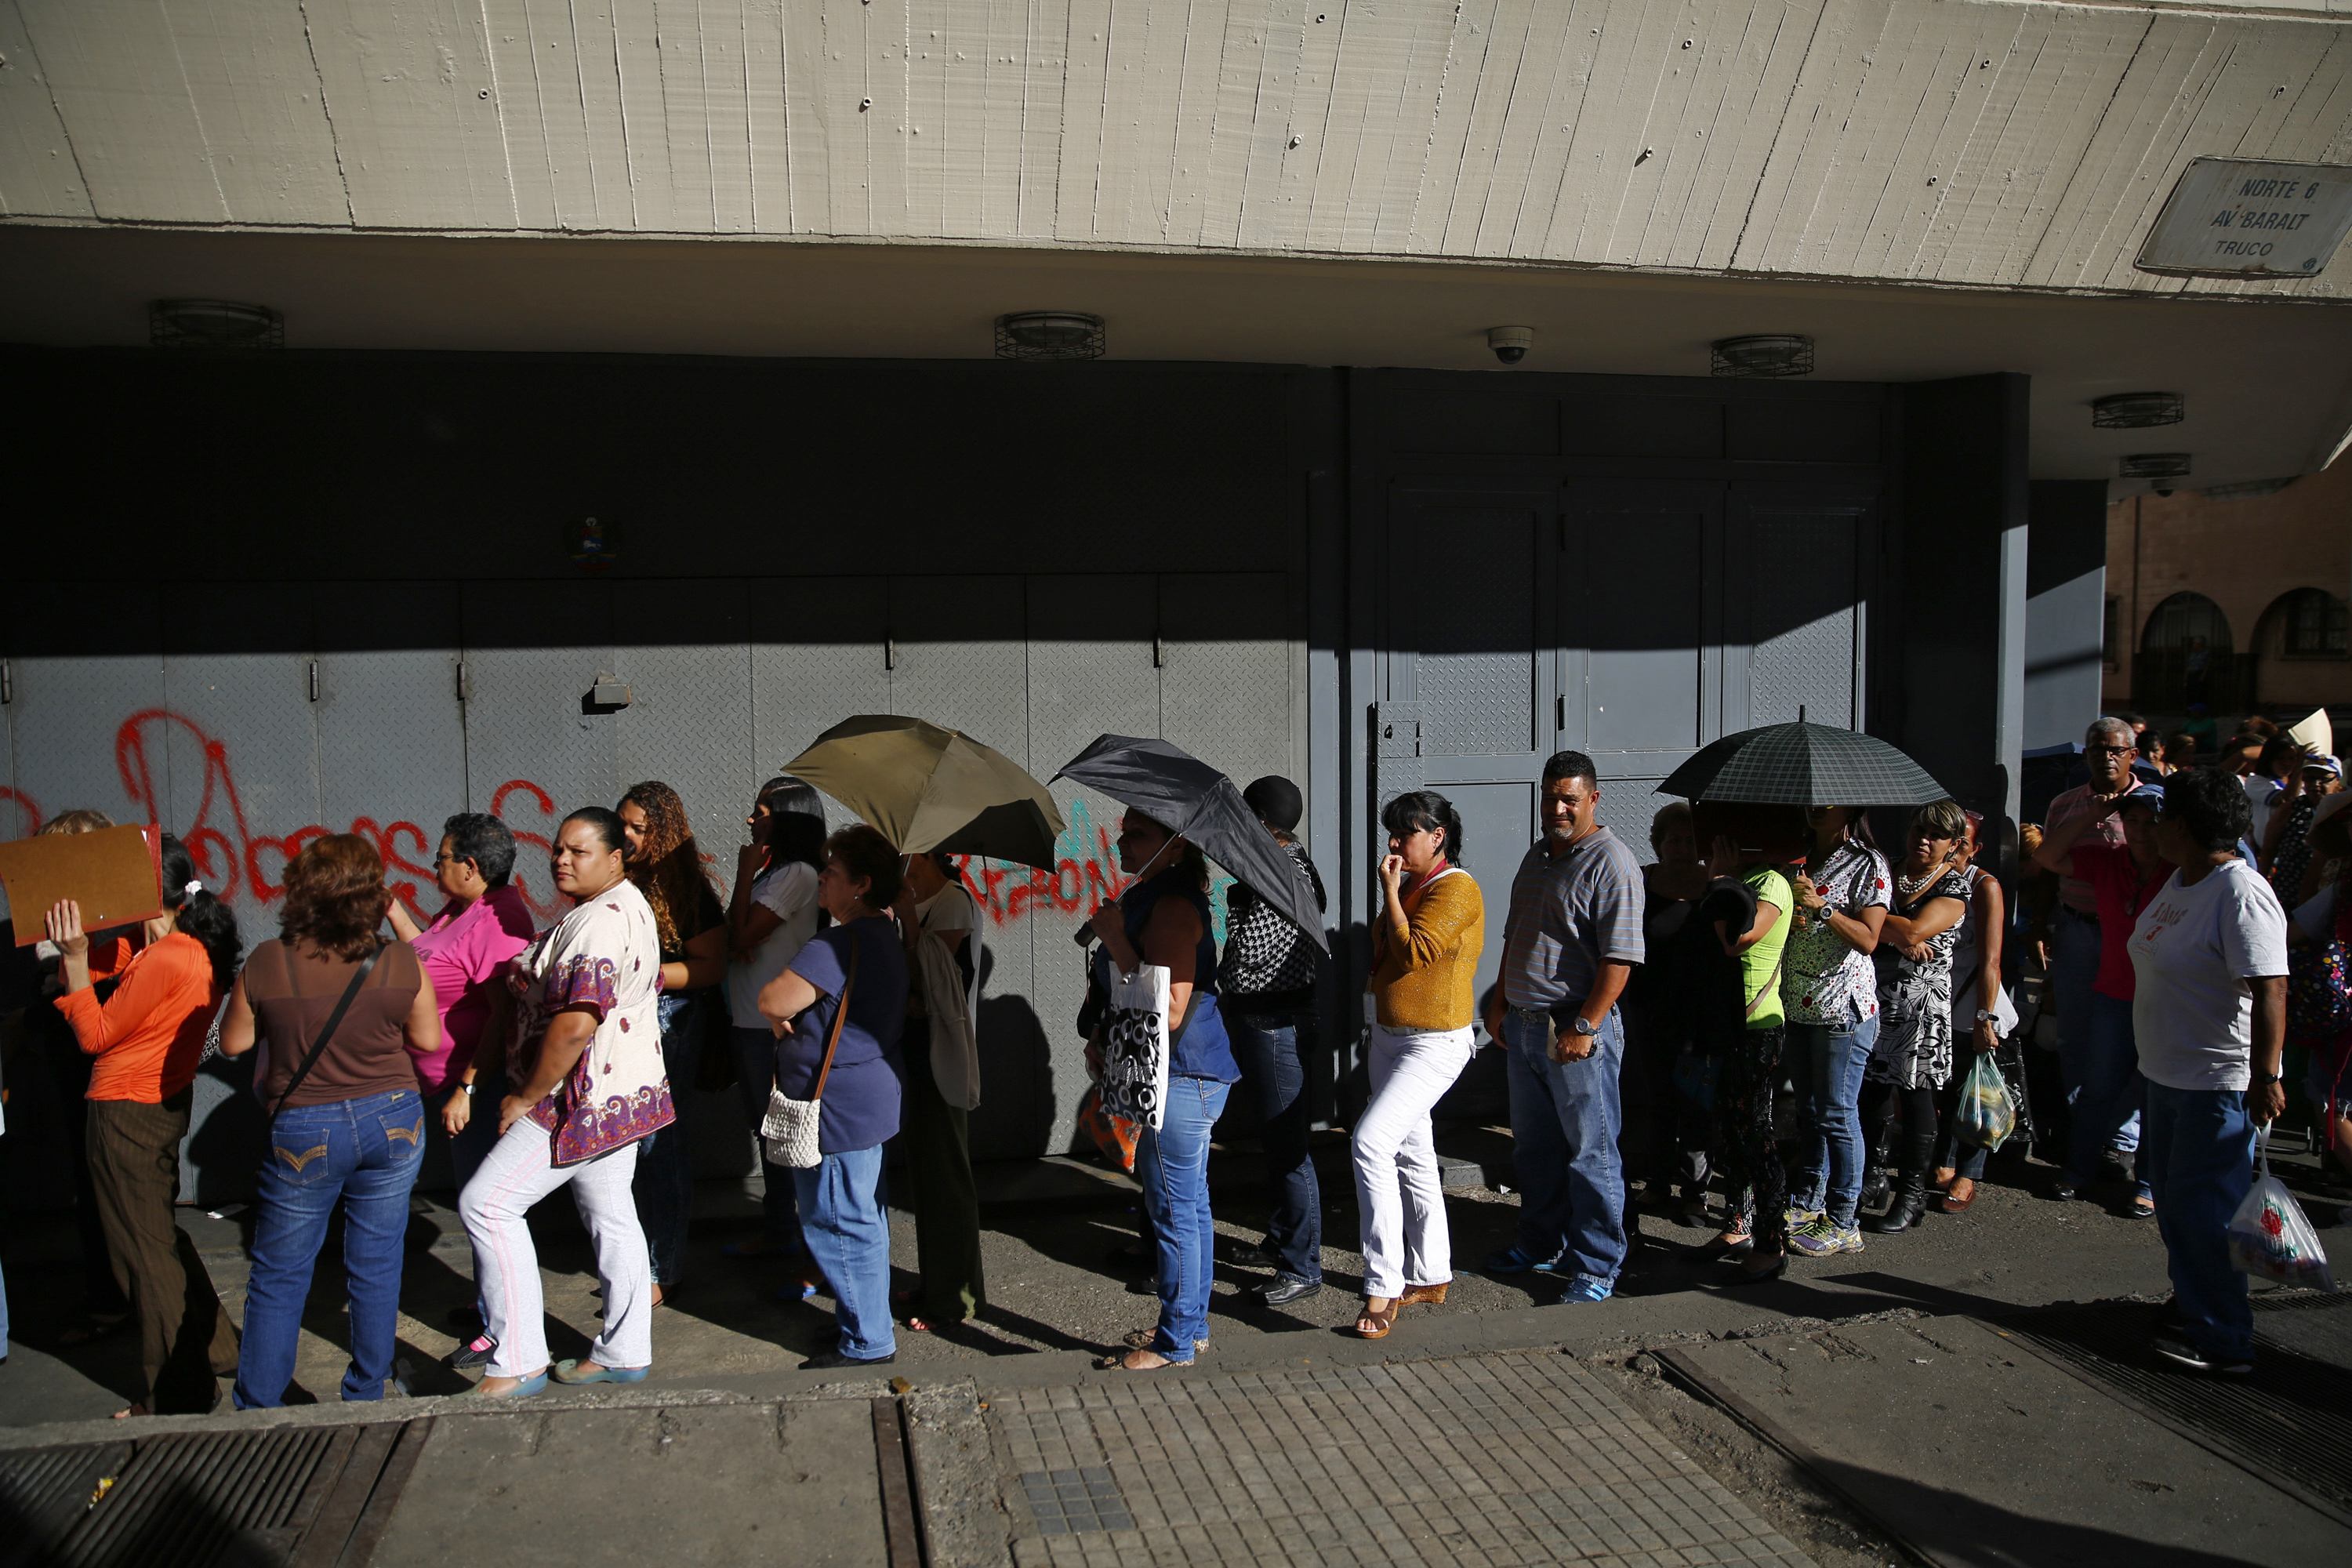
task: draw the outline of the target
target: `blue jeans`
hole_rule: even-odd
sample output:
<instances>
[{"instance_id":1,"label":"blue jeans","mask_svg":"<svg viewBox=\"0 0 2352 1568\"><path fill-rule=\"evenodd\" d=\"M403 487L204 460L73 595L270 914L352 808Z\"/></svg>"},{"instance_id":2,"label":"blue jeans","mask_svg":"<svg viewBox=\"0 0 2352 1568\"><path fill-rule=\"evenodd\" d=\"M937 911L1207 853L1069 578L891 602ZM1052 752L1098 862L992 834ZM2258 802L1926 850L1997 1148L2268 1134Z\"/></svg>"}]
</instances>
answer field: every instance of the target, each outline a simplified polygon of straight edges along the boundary
<instances>
[{"instance_id":1,"label":"blue jeans","mask_svg":"<svg viewBox=\"0 0 2352 1568\"><path fill-rule=\"evenodd\" d=\"M1544 1018L1512 1008L1505 1013L1504 1037L1515 1171L1523 1188L1517 1244L1530 1259L1557 1260L1574 1282L1613 1286L1628 1248L1624 1222L1625 1191L1619 1146L1622 1120L1619 1083L1625 1041L1621 1016L1612 1009L1595 1037L1593 1054L1580 1060L1555 1064L1547 1053Z\"/></svg>"},{"instance_id":2,"label":"blue jeans","mask_svg":"<svg viewBox=\"0 0 2352 1568\"><path fill-rule=\"evenodd\" d=\"M1826 1026L1792 1023L1787 1026L1788 1073L1797 1087L1799 1108L1795 1171L1790 1180L1789 1203L1793 1209L1822 1212L1830 1223L1841 1228L1853 1228L1863 1179L1864 1146L1858 1104L1863 1071L1877 1038L1881 1019L1874 1012L1849 1032Z\"/></svg>"},{"instance_id":3,"label":"blue jeans","mask_svg":"<svg viewBox=\"0 0 2352 1568\"><path fill-rule=\"evenodd\" d=\"M2122 1133L2138 1123L2146 1088L2137 1057L2132 1003L2094 992L2090 996L2086 1047L2076 1051L2068 1077L2069 1128L2065 1172L2084 1183L2098 1173L2103 1151L2119 1148ZM2136 1188L2143 1194L2149 1190L2143 1172Z\"/></svg>"},{"instance_id":4,"label":"blue jeans","mask_svg":"<svg viewBox=\"0 0 2352 1568\"><path fill-rule=\"evenodd\" d=\"M2250 1192L2255 1129L2246 1110L2244 1091L2176 1089L2151 1082L2147 1085L2141 1168L2152 1182L2159 1231L2166 1247L2175 1320L2192 1343L2208 1354L2251 1355L2252 1327L2246 1279L2230 1261L2226 1236L2231 1218Z\"/></svg>"},{"instance_id":5,"label":"blue jeans","mask_svg":"<svg viewBox=\"0 0 2352 1568\"><path fill-rule=\"evenodd\" d=\"M1136 1171L1155 1230L1160 1316L1152 1349L1172 1363L1193 1361L1196 1342L1209 1338L1208 1306L1213 1267L1213 1226L1206 1172L1211 1130L1225 1105L1232 1086L1213 1079L1171 1075L1162 1125L1156 1132L1146 1126L1139 1141Z\"/></svg>"},{"instance_id":6,"label":"blue jeans","mask_svg":"<svg viewBox=\"0 0 2352 1568\"><path fill-rule=\"evenodd\" d=\"M2058 1053L2061 1076L2072 1116L2082 1086L2089 1080L2107 1081L2099 1068L2098 1011L2095 986L2103 942L2098 922L2062 910L2053 916L2051 980L2058 1009ZM2136 1102L2123 1124L2109 1131L2106 1150L2122 1156L2136 1152L2140 1141L2139 1110ZM2075 1173L2085 1177L2092 1174L2095 1166Z\"/></svg>"},{"instance_id":7,"label":"blue jeans","mask_svg":"<svg viewBox=\"0 0 2352 1568\"><path fill-rule=\"evenodd\" d=\"M250 1279L233 1403L240 1409L279 1405L292 1379L303 1312L317 1258L337 1204L344 1207L344 1264L349 1293L350 1363L341 1382L341 1398L348 1402L380 1401L394 1369L397 1312L409 1199L425 1136L425 1107L418 1091L405 1089L285 1110L270 1124L270 1150L260 1173Z\"/></svg>"},{"instance_id":8,"label":"blue jeans","mask_svg":"<svg viewBox=\"0 0 2352 1568\"><path fill-rule=\"evenodd\" d=\"M663 994L658 1002L662 1058L678 1119L641 1142L632 1191L646 1236L653 1279L667 1289L681 1279L693 1195L693 1174L686 1105L695 1080L708 990Z\"/></svg>"},{"instance_id":9,"label":"blue jeans","mask_svg":"<svg viewBox=\"0 0 2352 1568\"><path fill-rule=\"evenodd\" d=\"M816 1167L789 1171L796 1190L806 1247L835 1296L840 1354L856 1360L874 1360L895 1353L895 1335L889 1300L890 1237L877 1191L884 1160L882 1145L824 1155Z\"/></svg>"},{"instance_id":10,"label":"blue jeans","mask_svg":"<svg viewBox=\"0 0 2352 1568\"><path fill-rule=\"evenodd\" d=\"M731 1033L738 1070L737 1091L740 1104L755 1143L755 1159L762 1184L762 1229L769 1242L786 1253L802 1250L804 1247L794 1173L789 1168L767 1163L756 1146L774 1081L776 1039L770 1028L734 1026Z\"/></svg>"},{"instance_id":11,"label":"blue jeans","mask_svg":"<svg viewBox=\"0 0 2352 1568\"><path fill-rule=\"evenodd\" d=\"M1238 1000L1223 1016L1231 1042L1252 1099L1251 1108L1262 1124L1261 1142L1269 1198L1268 1247L1276 1253L1281 1277L1320 1283L1320 1197L1317 1173L1309 1152L1310 1110L1305 1096L1305 1072L1299 1045L1302 1033L1312 1027L1312 1015L1298 1013L1252 1014Z\"/></svg>"}]
</instances>

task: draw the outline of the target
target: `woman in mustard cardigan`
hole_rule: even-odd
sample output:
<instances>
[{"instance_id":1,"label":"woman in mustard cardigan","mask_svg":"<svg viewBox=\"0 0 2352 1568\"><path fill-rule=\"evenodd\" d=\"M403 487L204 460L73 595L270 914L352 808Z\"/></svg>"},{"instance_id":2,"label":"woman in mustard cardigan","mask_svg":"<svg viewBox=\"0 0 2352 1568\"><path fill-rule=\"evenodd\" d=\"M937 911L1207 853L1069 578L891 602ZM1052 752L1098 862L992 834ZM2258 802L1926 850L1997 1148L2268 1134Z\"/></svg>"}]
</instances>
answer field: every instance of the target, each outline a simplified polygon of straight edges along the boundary
<instances>
[{"instance_id":1,"label":"woman in mustard cardigan","mask_svg":"<svg viewBox=\"0 0 2352 1568\"><path fill-rule=\"evenodd\" d=\"M1474 879L1463 869L1459 816L1443 795L1417 791L1392 799L1381 813L1391 849L1379 867L1385 902L1375 926L1368 1067L1372 1097L1354 1132L1353 1161L1361 1224L1365 1301L1355 1332L1368 1339L1385 1337L1404 1304L1443 1302L1451 1279L1450 1239L1433 1140L1431 1111L1473 1056L1474 980L1484 936L1483 899Z\"/></svg>"}]
</instances>

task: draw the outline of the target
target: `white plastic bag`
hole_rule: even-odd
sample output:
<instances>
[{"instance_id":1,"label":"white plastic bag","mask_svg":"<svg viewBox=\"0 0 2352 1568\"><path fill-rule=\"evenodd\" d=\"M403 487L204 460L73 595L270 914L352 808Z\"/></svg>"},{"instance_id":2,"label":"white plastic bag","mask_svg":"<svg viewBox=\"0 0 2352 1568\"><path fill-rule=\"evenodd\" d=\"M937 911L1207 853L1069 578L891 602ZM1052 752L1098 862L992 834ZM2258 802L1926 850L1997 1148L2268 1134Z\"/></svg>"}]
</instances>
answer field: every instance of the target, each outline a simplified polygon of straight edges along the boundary
<instances>
[{"instance_id":1,"label":"white plastic bag","mask_svg":"<svg viewBox=\"0 0 2352 1568\"><path fill-rule=\"evenodd\" d=\"M1997 1152L2017 1124L2016 1104L2003 1076L1990 1052L1976 1055L1961 1087L1957 1110L1958 1137L1967 1143Z\"/></svg>"},{"instance_id":2,"label":"white plastic bag","mask_svg":"<svg viewBox=\"0 0 2352 1568\"><path fill-rule=\"evenodd\" d=\"M1164 966L1143 963L1134 974L1117 973L1106 955L1100 959L1108 974L1107 1003L1102 1019L1103 1063L1100 1089L1102 1108L1111 1114L1158 1131L1162 1124L1170 1078L1170 971Z\"/></svg>"},{"instance_id":3,"label":"white plastic bag","mask_svg":"<svg viewBox=\"0 0 2352 1568\"><path fill-rule=\"evenodd\" d=\"M2332 1291L2334 1283L2325 1253L2314 1228L2289 1190L2269 1173L2267 1161L2268 1124L2258 1134L2259 1173L2249 1193L2233 1215L2228 1228L2228 1249L2232 1265L2249 1275L2265 1278L2294 1287Z\"/></svg>"}]
</instances>

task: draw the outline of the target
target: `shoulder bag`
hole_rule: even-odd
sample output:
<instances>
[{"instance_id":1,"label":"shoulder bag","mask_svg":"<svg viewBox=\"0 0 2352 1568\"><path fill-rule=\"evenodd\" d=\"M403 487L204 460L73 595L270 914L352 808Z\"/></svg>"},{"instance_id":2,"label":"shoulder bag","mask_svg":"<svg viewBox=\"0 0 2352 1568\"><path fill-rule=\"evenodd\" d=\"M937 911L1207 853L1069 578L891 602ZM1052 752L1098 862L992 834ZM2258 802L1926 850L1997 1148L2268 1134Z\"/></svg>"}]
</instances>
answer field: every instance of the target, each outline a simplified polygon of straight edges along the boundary
<instances>
[{"instance_id":1,"label":"shoulder bag","mask_svg":"<svg viewBox=\"0 0 2352 1568\"><path fill-rule=\"evenodd\" d=\"M822 1096L848 1012L862 952L863 941L853 935L846 974L825 1044L824 1056L807 1100L796 1100L783 1094L780 1087L772 1089L770 1102L761 1130L767 1163L800 1169L814 1168L821 1163L820 1131Z\"/></svg>"},{"instance_id":2,"label":"shoulder bag","mask_svg":"<svg viewBox=\"0 0 2352 1568\"><path fill-rule=\"evenodd\" d=\"M269 1110L274 1120L316 1065L384 949L382 942L360 963L345 990L316 1037ZM281 954L285 957L290 979L292 969L291 949L281 944Z\"/></svg>"}]
</instances>

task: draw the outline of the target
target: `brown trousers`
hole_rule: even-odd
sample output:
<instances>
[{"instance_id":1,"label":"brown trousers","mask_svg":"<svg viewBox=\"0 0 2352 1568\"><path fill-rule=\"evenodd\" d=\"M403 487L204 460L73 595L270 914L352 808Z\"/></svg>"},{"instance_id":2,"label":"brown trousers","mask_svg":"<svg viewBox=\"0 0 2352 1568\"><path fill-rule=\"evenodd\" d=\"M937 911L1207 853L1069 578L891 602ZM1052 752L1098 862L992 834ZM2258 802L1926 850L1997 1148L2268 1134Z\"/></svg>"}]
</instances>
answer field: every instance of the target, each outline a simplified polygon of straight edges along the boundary
<instances>
[{"instance_id":1,"label":"brown trousers","mask_svg":"<svg viewBox=\"0 0 2352 1568\"><path fill-rule=\"evenodd\" d=\"M87 1107L88 1142L94 1188L113 1278L131 1303L140 1331L144 1386L137 1397L156 1414L205 1413L212 1408L218 1397L216 1375L235 1375L237 1358L236 1336L194 1244L178 1227L173 1212L179 1190L179 1147L190 1123L192 1092L184 1089L158 1105L120 1100L91 1100Z\"/></svg>"}]
</instances>

